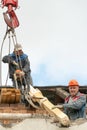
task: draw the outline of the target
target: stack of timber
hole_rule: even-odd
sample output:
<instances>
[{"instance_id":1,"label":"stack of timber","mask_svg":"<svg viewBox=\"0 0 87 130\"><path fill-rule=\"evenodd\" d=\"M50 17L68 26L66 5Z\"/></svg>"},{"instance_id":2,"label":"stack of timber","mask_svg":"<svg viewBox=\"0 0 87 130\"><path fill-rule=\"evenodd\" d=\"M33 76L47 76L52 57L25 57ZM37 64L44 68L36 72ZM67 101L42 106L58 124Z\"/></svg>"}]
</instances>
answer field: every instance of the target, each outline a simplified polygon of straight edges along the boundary
<instances>
[{"instance_id":1,"label":"stack of timber","mask_svg":"<svg viewBox=\"0 0 87 130\"><path fill-rule=\"evenodd\" d=\"M21 98L21 94L19 89L11 88L1 88L0 91L0 101L1 105L3 103L9 103L7 104L15 103L19 103Z\"/></svg>"}]
</instances>

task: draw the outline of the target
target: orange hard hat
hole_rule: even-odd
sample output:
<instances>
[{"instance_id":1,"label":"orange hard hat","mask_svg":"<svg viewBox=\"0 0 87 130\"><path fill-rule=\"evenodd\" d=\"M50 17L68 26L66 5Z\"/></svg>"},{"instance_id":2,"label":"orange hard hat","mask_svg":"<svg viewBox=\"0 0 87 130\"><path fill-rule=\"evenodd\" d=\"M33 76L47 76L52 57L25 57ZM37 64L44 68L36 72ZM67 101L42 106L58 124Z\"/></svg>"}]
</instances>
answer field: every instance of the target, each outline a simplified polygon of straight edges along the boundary
<instances>
[{"instance_id":1,"label":"orange hard hat","mask_svg":"<svg viewBox=\"0 0 87 130\"><path fill-rule=\"evenodd\" d=\"M70 80L68 86L79 86L79 84L76 80L72 79L74 80Z\"/></svg>"}]
</instances>

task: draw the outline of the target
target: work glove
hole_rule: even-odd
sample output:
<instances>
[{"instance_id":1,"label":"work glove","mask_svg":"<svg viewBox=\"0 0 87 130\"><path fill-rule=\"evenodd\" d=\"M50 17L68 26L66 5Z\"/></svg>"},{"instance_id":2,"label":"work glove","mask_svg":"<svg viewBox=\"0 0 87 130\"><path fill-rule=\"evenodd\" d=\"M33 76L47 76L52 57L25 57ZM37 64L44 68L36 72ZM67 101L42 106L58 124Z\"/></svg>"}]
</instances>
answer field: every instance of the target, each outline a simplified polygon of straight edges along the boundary
<instances>
[{"instance_id":1,"label":"work glove","mask_svg":"<svg viewBox=\"0 0 87 130\"><path fill-rule=\"evenodd\" d=\"M57 108L62 109L63 107L63 105L57 104L59 105L55 105L55 106L51 108L53 109Z\"/></svg>"},{"instance_id":2,"label":"work glove","mask_svg":"<svg viewBox=\"0 0 87 130\"><path fill-rule=\"evenodd\" d=\"M11 61L13 62L11 63L17 66L18 66L18 63L14 62L16 61Z\"/></svg>"}]
</instances>

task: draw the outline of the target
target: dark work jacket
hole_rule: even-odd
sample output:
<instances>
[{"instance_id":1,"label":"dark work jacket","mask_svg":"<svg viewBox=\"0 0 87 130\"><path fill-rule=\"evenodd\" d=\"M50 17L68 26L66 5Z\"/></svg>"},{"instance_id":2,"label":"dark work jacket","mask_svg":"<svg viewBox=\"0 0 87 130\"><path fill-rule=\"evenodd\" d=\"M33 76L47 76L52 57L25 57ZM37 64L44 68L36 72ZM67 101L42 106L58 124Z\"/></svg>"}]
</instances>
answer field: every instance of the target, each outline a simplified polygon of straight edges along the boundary
<instances>
[{"instance_id":1,"label":"dark work jacket","mask_svg":"<svg viewBox=\"0 0 87 130\"><path fill-rule=\"evenodd\" d=\"M25 76L28 77L26 76L30 76L31 69L30 68L30 63L28 59L28 56L27 55L23 53L23 54L17 57L14 53L14 52L11 54L7 55L3 57L2 61L5 63L9 63L9 77L12 78L13 78L13 75L16 69L19 69L25 72ZM18 67L12 63L14 61L20 65Z\"/></svg>"}]
</instances>

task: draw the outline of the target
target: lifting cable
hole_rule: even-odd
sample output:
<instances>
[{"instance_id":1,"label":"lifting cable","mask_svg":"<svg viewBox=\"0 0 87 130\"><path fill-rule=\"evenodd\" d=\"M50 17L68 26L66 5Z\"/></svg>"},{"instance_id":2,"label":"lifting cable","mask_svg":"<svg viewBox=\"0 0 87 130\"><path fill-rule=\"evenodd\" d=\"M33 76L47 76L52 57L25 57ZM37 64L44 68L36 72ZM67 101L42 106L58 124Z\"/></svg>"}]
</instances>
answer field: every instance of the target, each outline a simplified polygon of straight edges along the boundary
<instances>
[{"instance_id":1,"label":"lifting cable","mask_svg":"<svg viewBox=\"0 0 87 130\"><path fill-rule=\"evenodd\" d=\"M9 38L9 54L10 54L10 48L11 48L11 37L13 42L14 47L17 42L17 37L16 37L16 34L14 28L10 28L7 26L6 33L5 34L1 45L1 50L0 50L0 86L2 86L2 51L3 51L3 46L4 46L4 43L7 36L8 35L8 38ZM8 76L9 74L7 74L7 79L6 79L6 82L5 85L7 85ZM8 72L9 72L9 69L8 69ZM9 68L9 67L8 68Z\"/></svg>"}]
</instances>

